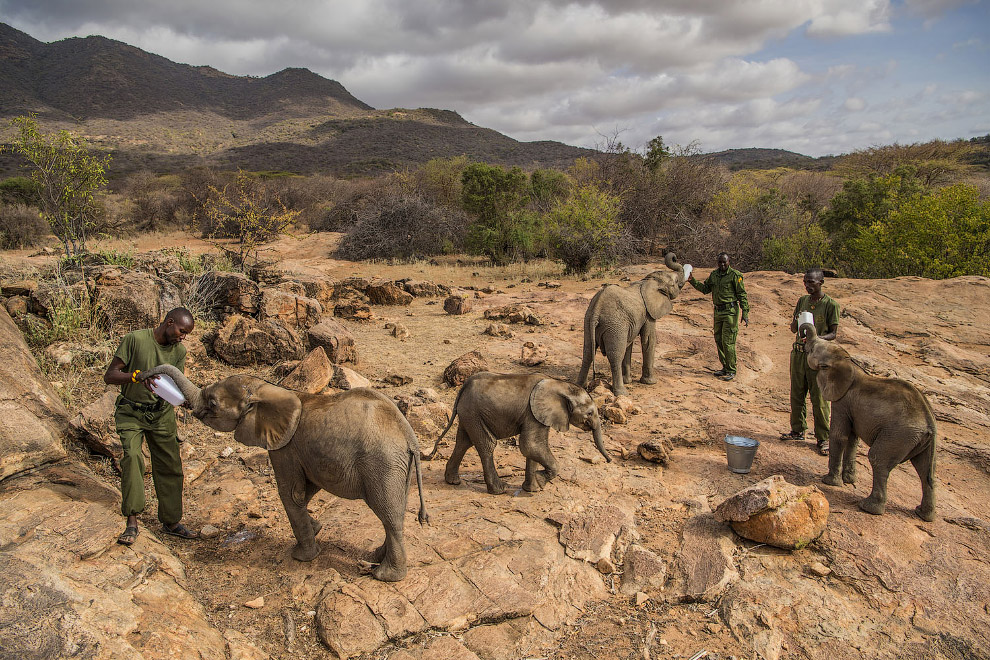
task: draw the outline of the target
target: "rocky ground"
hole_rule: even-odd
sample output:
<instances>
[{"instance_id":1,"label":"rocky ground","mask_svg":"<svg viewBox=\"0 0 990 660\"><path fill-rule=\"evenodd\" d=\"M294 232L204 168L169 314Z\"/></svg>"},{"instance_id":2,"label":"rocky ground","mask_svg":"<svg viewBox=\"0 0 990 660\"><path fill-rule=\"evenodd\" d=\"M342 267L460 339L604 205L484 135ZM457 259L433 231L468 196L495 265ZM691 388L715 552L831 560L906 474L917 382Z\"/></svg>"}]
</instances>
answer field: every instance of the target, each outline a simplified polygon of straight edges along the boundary
<instances>
[{"instance_id":1,"label":"rocky ground","mask_svg":"<svg viewBox=\"0 0 990 660\"><path fill-rule=\"evenodd\" d=\"M551 433L551 445L562 467L560 477L536 494L522 491L524 459L508 441L497 450L498 471L511 487L505 496L488 495L474 451L465 459L460 487L445 485L442 471L452 443L442 443L438 460L422 463L429 526L415 523L416 496L411 496L405 530L411 570L403 582L385 585L359 573L358 561L382 541L381 526L364 504L319 494L311 504L324 552L309 564L290 559L292 535L276 494L267 455L192 421L183 424L187 525L215 528L215 536L192 542L161 535L152 498L137 542L128 549L113 542L121 527L113 466L66 440L66 457L0 483L0 597L6 607L0 625L15 642L0 657L72 657L333 658L638 658L803 658L990 658L990 345L980 312L990 304L990 282L986 278L865 280L827 279L824 289L843 306L838 341L872 373L908 379L928 395L938 420L938 517L926 524L913 514L921 488L910 465L892 472L887 513L879 518L859 511L855 502L869 493L870 469L862 446L859 484L838 489L819 482L827 467L811 441L787 444L776 439L788 426L789 313L803 290L799 277L771 271L746 274L752 309L750 326L739 331L739 376L730 384L716 379L710 301L687 286L658 327L659 384L628 386L639 413L607 426L607 446L617 460L604 464L586 432ZM582 320L587 302L603 283L637 279L654 268L644 264L588 279L569 278L545 263L497 269L471 263L385 265L336 261L328 256L333 236L319 235L277 243L282 269L290 273L424 279L469 291L474 310L458 317L444 313L442 298L417 298L407 307L372 306L372 321L341 321L356 337L359 371L390 397L432 387L449 407L457 390L442 386L441 373L452 360L478 349L495 372L539 371L568 380L576 375L581 360ZM798 485L818 485L832 509L824 536L800 550L785 551L743 540L711 513L729 495L772 474ZM200 326L188 340L187 374L201 385L235 371L206 357ZM729 473L722 441L726 433L753 437L761 442L750 474ZM527 304L541 324L505 324L511 336L488 336L484 310L510 304ZM79 374L69 414L104 395L101 364ZM666 467L641 459L635 448L646 439L673 443ZM5 252L1 257L6 274L41 267L45 258ZM134 248L148 251L171 241L197 251L210 249L189 236L144 238ZM547 358L535 368L520 364L526 341ZM403 325L409 336L396 338L386 323ZM4 402L26 397L5 386ZM425 450L436 438L420 437Z\"/></svg>"}]
</instances>

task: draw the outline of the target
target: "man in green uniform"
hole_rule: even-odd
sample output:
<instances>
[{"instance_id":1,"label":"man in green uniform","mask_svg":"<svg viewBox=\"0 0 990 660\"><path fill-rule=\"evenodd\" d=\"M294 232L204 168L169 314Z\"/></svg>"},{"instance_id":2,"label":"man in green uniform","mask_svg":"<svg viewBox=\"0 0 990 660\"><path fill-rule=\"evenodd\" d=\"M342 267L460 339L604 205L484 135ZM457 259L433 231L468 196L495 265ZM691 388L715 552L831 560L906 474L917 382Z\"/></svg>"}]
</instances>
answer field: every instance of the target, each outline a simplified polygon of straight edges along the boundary
<instances>
[{"instance_id":1,"label":"man in green uniform","mask_svg":"<svg viewBox=\"0 0 990 660\"><path fill-rule=\"evenodd\" d=\"M795 337L790 356L790 432L781 435L781 440L803 440L807 426L806 415L806 399L810 392L818 453L828 455L830 405L820 391L817 380L817 371L809 368L804 350L804 337ZM808 294L800 298L793 312L790 327L792 333L798 333L798 315L802 312L809 312L813 315L816 332L819 338L825 340L834 340L836 336L840 310L838 303L822 292L824 274L821 268L811 268L805 273L803 282Z\"/></svg>"},{"instance_id":2,"label":"man in green uniform","mask_svg":"<svg viewBox=\"0 0 990 660\"><path fill-rule=\"evenodd\" d=\"M185 538L194 538L199 536L181 524L183 475L178 443L174 408L152 392L150 384L159 377L139 382L137 375L160 364L171 364L184 372L186 350L181 341L194 329L194 319L186 308L177 308L169 311L158 327L131 332L124 337L104 376L105 384L121 386L121 394L116 398L115 419L116 427L123 449L123 455L120 461L122 502L121 512L127 519L125 530L118 539L120 544L131 545L138 536L138 514L145 509L143 439L147 439L152 465L152 477L158 501L158 515L166 533Z\"/></svg>"},{"instance_id":3,"label":"man in green uniform","mask_svg":"<svg viewBox=\"0 0 990 660\"><path fill-rule=\"evenodd\" d=\"M703 283L699 283L692 274L689 279L690 284L697 290L704 294L712 293L714 308L714 334L718 355L722 368L715 372L715 376L727 381L733 380L736 374L736 341L738 333L739 307L742 312L742 321L748 328L749 305L741 273L729 267L729 255L722 251L717 257L717 267Z\"/></svg>"}]
</instances>

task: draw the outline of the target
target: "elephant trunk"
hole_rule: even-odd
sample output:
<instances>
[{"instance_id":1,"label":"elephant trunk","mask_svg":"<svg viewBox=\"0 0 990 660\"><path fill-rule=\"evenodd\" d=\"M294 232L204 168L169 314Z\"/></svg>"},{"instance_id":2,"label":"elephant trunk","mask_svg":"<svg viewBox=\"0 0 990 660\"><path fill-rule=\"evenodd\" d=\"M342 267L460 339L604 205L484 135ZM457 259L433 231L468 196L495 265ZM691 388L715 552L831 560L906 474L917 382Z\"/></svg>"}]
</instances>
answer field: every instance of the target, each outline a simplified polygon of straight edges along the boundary
<instances>
[{"instance_id":1,"label":"elephant trunk","mask_svg":"<svg viewBox=\"0 0 990 660\"><path fill-rule=\"evenodd\" d=\"M597 449L603 456L607 462L612 462L612 460L604 445L604 438L600 420L596 425L592 426L593 439Z\"/></svg>"},{"instance_id":2,"label":"elephant trunk","mask_svg":"<svg viewBox=\"0 0 990 660\"><path fill-rule=\"evenodd\" d=\"M809 323L804 323L799 328L799 336L802 336L806 338L806 343L810 344L817 340L817 332L814 325Z\"/></svg>"},{"instance_id":3,"label":"elephant trunk","mask_svg":"<svg viewBox=\"0 0 990 660\"><path fill-rule=\"evenodd\" d=\"M672 252L668 252L664 258L664 262L667 267L671 270L683 272L683 265L678 262L677 259L676 254Z\"/></svg>"},{"instance_id":4,"label":"elephant trunk","mask_svg":"<svg viewBox=\"0 0 990 660\"><path fill-rule=\"evenodd\" d=\"M197 410L200 406L201 389L190 381L179 369L172 365L164 364L155 367L139 374L139 377L142 381L157 375L167 375L173 380L193 410Z\"/></svg>"}]
</instances>

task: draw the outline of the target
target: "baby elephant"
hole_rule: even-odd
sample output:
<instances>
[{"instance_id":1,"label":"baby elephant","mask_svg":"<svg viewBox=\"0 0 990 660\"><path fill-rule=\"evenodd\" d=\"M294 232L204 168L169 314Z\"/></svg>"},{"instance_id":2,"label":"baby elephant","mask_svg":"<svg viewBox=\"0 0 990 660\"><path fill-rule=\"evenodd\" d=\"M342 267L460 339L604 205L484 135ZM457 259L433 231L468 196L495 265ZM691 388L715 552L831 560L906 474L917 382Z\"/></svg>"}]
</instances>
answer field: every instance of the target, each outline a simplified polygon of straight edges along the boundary
<instances>
[{"instance_id":1,"label":"baby elephant","mask_svg":"<svg viewBox=\"0 0 990 660\"><path fill-rule=\"evenodd\" d=\"M818 371L817 379L824 398L832 402L829 444L829 473L823 479L824 483L835 486L855 483L857 443L860 438L870 447L868 457L873 473L872 493L858 504L867 513L879 515L885 512L888 476L891 470L905 461L911 461L921 480L923 501L914 511L925 521L933 521L935 514L935 467L936 427L934 415L926 398L915 386L903 380L874 377L855 364L846 350L829 341L819 339L813 326L805 323L801 328L806 337L806 352L809 367Z\"/></svg>"},{"instance_id":2,"label":"baby elephant","mask_svg":"<svg viewBox=\"0 0 990 660\"><path fill-rule=\"evenodd\" d=\"M493 456L497 440L519 435L518 447L526 459L526 474L523 487L528 492L536 491L558 474L558 465L549 448L548 439L550 426L559 431L567 431L570 424L592 431L595 445L608 462L612 461L604 446L600 419L596 406L587 392L576 385L539 374L500 374L480 371L467 379L456 398L451 419L426 460L431 460L436 454L441 440L452 425L455 417L460 416L455 446L445 468L445 482L454 485L460 484L459 466L467 450L473 445L481 458L488 493L501 494L506 490L506 484L497 474ZM545 468L538 471L537 463Z\"/></svg>"},{"instance_id":3,"label":"baby elephant","mask_svg":"<svg viewBox=\"0 0 990 660\"><path fill-rule=\"evenodd\" d=\"M423 500L418 441L411 426L392 401L374 390L359 388L331 396L294 392L246 375L235 375L200 389L172 365L160 365L139 375L143 380L161 373L173 378L190 405L194 416L206 425L220 431L232 431L238 443L267 448L281 499L297 542L291 556L300 561L311 561L321 551L314 538L321 525L308 514L307 505L320 488L344 499L363 499L384 525L385 541L374 553L372 575L382 581L400 581L406 574L406 554L402 537L410 477L415 473L420 495L419 523L429 521Z\"/></svg>"}]
</instances>

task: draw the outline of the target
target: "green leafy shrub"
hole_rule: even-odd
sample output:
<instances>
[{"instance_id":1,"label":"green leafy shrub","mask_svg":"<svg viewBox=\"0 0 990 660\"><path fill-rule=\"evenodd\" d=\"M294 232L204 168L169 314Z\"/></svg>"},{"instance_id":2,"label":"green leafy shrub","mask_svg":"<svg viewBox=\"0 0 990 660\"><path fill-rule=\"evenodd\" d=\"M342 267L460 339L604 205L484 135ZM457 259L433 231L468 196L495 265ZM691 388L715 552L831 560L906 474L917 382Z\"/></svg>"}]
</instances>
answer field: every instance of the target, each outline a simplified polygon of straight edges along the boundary
<instances>
[{"instance_id":1,"label":"green leafy shrub","mask_svg":"<svg viewBox=\"0 0 990 660\"><path fill-rule=\"evenodd\" d=\"M468 230L466 244L471 253L488 256L494 264L501 265L532 256L540 244L542 224L535 214L523 210L528 198L528 181L524 172L516 166L507 171L500 166L474 162L464 170L462 177L462 204L475 218Z\"/></svg>"},{"instance_id":2,"label":"green leafy shrub","mask_svg":"<svg viewBox=\"0 0 990 660\"><path fill-rule=\"evenodd\" d=\"M819 224L813 223L787 236L766 238L762 247L762 259L758 268L764 270L780 270L790 273L801 273L812 267L833 263L827 234Z\"/></svg>"},{"instance_id":3,"label":"green leafy shrub","mask_svg":"<svg viewBox=\"0 0 990 660\"><path fill-rule=\"evenodd\" d=\"M579 188L570 198L554 207L549 215L549 233L553 256L564 262L568 273L585 273L593 266L603 269L614 264L628 244L625 227L620 218L620 202L617 197L599 189L593 185L586 185Z\"/></svg>"}]
</instances>

